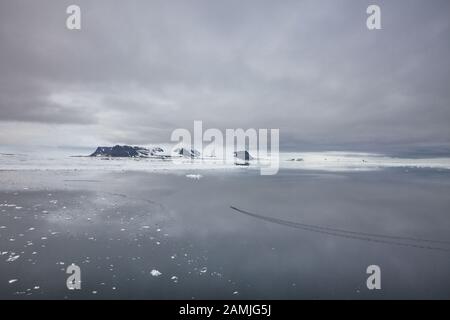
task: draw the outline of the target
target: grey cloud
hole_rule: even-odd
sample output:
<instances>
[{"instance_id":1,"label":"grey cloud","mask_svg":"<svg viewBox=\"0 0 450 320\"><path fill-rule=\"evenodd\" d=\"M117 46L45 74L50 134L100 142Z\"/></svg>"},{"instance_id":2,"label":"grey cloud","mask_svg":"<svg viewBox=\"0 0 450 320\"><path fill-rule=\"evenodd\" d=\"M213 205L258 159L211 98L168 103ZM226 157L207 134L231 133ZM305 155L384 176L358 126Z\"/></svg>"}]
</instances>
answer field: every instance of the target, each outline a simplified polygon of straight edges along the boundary
<instances>
[{"instance_id":1,"label":"grey cloud","mask_svg":"<svg viewBox=\"0 0 450 320\"><path fill-rule=\"evenodd\" d=\"M103 141L133 143L167 142L173 129L181 127L191 128L194 120L203 120L206 127L229 128L280 128L282 144L291 146L312 145L350 145L356 148L371 145L422 145L449 144L450 96L448 85L450 78L449 56L450 4L445 0L421 1L417 0L377 1L381 7L383 31L368 31L365 26L366 10L371 1L330 0L316 1L208 1L204 0L172 1L76 1L82 8L82 30L73 32L65 29L65 9L72 1L42 1L36 2L7 0L0 3L0 40L2 51L0 58L0 124L15 121L67 124L90 124L89 137Z\"/></svg>"}]
</instances>

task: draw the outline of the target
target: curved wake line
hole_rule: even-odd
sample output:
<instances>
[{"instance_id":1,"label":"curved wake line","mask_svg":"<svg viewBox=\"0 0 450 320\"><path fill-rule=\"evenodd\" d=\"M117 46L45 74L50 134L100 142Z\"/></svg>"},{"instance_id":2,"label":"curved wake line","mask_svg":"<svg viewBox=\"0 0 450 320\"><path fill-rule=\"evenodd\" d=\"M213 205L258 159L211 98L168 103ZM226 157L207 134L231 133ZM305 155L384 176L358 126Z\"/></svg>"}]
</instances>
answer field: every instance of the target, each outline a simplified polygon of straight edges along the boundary
<instances>
[{"instance_id":1,"label":"curved wake line","mask_svg":"<svg viewBox=\"0 0 450 320\"><path fill-rule=\"evenodd\" d=\"M231 209L240 213L262 220L284 226L286 226L308 231L318 233L351 239L354 239L371 242L410 247L422 249L436 250L450 252L450 249L446 248L410 243L391 241L387 239L420 242L437 243L450 244L450 241L407 237L385 235L351 231L347 230L337 229L315 225L300 223L274 218L261 215L243 210L233 206L230 206Z\"/></svg>"}]
</instances>

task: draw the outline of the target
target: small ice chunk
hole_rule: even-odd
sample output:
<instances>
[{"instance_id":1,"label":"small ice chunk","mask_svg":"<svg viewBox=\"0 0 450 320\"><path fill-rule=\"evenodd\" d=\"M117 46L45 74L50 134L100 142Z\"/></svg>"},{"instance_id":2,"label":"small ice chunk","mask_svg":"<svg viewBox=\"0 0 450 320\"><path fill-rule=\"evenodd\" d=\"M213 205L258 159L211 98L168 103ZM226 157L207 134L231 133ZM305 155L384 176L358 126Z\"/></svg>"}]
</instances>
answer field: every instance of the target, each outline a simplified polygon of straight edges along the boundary
<instances>
[{"instance_id":1,"label":"small ice chunk","mask_svg":"<svg viewBox=\"0 0 450 320\"><path fill-rule=\"evenodd\" d=\"M8 281L9 283L10 284L14 283L18 281L18 279L12 279Z\"/></svg>"},{"instance_id":2,"label":"small ice chunk","mask_svg":"<svg viewBox=\"0 0 450 320\"><path fill-rule=\"evenodd\" d=\"M150 272L153 277L158 277L162 275L163 274L159 271L155 269L154 269Z\"/></svg>"},{"instance_id":3,"label":"small ice chunk","mask_svg":"<svg viewBox=\"0 0 450 320\"><path fill-rule=\"evenodd\" d=\"M12 262L16 260L21 256L19 255L10 255L10 257L5 261L8 262Z\"/></svg>"},{"instance_id":4,"label":"small ice chunk","mask_svg":"<svg viewBox=\"0 0 450 320\"><path fill-rule=\"evenodd\" d=\"M187 178L195 180L200 180L202 177L202 175L198 174L190 174L186 175Z\"/></svg>"}]
</instances>

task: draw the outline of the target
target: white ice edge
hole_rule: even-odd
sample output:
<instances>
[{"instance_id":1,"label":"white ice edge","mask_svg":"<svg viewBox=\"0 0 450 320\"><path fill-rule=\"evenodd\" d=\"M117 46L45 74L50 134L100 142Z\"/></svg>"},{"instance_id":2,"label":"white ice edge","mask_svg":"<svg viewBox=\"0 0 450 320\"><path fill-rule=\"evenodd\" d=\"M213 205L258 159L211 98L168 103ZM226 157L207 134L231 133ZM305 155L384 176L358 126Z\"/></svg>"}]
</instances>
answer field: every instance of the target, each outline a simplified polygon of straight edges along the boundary
<instances>
[{"instance_id":1,"label":"white ice edge","mask_svg":"<svg viewBox=\"0 0 450 320\"><path fill-rule=\"evenodd\" d=\"M0 155L0 170L20 171L39 170L47 171L52 170L59 171L68 170L127 171L163 171L220 170L224 171L239 170L258 170L262 167L266 167L270 164L276 166L276 161L267 158L250 161L249 167L236 166L233 161L224 161L210 158L198 159L173 159L167 160L143 158L139 159L129 158L110 158L55 156L49 157L32 154L28 155ZM450 169L450 158L396 158L378 154L368 153L342 152L292 152L279 154L278 163L280 169L332 171L330 172L361 171L369 171L380 170L384 168L417 168Z\"/></svg>"}]
</instances>

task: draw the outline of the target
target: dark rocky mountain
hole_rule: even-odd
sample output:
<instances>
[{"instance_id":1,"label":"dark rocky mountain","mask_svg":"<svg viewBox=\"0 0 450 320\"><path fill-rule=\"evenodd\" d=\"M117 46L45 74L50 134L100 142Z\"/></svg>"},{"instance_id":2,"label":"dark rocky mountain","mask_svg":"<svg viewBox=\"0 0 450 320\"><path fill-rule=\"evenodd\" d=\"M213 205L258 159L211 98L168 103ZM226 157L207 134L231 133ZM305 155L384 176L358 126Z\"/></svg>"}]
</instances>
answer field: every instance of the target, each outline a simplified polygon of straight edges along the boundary
<instances>
[{"instance_id":1,"label":"dark rocky mountain","mask_svg":"<svg viewBox=\"0 0 450 320\"><path fill-rule=\"evenodd\" d=\"M165 150L159 147L157 147L153 148L150 152L150 155L155 156L162 156L164 155L165 157Z\"/></svg>"},{"instance_id":2,"label":"dark rocky mountain","mask_svg":"<svg viewBox=\"0 0 450 320\"><path fill-rule=\"evenodd\" d=\"M254 158L250 155L248 151L236 151L238 152L234 152L234 157L240 160L248 161L250 160L254 160Z\"/></svg>"},{"instance_id":3,"label":"dark rocky mountain","mask_svg":"<svg viewBox=\"0 0 450 320\"><path fill-rule=\"evenodd\" d=\"M139 158L144 157L148 157L150 153L149 149L144 148L135 146L129 146L125 145L121 146L117 145L113 147L98 147L95 152L90 155L92 157L137 157Z\"/></svg>"},{"instance_id":4,"label":"dark rocky mountain","mask_svg":"<svg viewBox=\"0 0 450 320\"><path fill-rule=\"evenodd\" d=\"M123 157L142 158L153 157L162 158L166 159L171 157L170 152L168 154L162 147L155 147L151 149L135 146L117 145L113 147L98 147L95 152L90 155L92 157ZM194 149L183 148L179 148L173 151L177 155L183 156L185 157L196 158L200 157L200 153Z\"/></svg>"}]
</instances>

